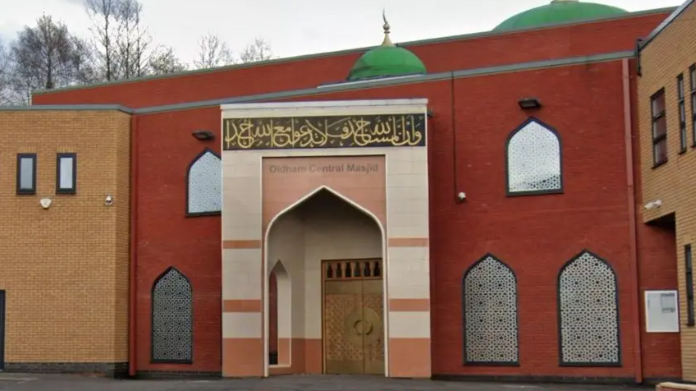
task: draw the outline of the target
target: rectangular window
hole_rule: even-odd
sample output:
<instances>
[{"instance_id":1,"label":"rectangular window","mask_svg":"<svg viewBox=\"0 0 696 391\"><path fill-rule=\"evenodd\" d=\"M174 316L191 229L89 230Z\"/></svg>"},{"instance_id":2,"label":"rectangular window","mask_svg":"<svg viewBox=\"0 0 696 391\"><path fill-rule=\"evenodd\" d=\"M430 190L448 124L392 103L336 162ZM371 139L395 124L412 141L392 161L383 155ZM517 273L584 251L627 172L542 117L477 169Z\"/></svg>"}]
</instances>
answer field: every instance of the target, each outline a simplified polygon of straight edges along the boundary
<instances>
[{"instance_id":1,"label":"rectangular window","mask_svg":"<svg viewBox=\"0 0 696 391\"><path fill-rule=\"evenodd\" d=\"M696 147L696 63L690 67L690 84L691 98L692 130L693 146Z\"/></svg>"},{"instance_id":2,"label":"rectangular window","mask_svg":"<svg viewBox=\"0 0 696 391\"><path fill-rule=\"evenodd\" d=\"M57 194L76 194L76 153L58 153L57 158L57 168L56 191Z\"/></svg>"},{"instance_id":3,"label":"rectangular window","mask_svg":"<svg viewBox=\"0 0 696 391\"><path fill-rule=\"evenodd\" d=\"M667 126L665 102L665 92L663 88L651 97L652 136L653 142L653 154L654 166L658 166L667 162L668 158L667 153Z\"/></svg>"},{"instance_id":4,"label":"rectangular window","mask_svg":"<svg viewBox=\"0 0 696 391\"><path fill-rule=\"evenodd\" d=\"M686 152L687 146L686 112L685 97L685 92L684 77L681 73L677 78L677 93L679 122L680 142L680 153Z\"/></svg>"},{"instance_id":5,"label":"rectangular window","mask_svg":"<svg viewBox=\"0 0 696 391\"><path fill-rule=\"evenodd\" d=\"M30 153L21 153L17 155L17 194L24 195L34 195L36 192L36 154Z\"/></svg>"},{"instance_id":6,"label":"rectangular window","mask_svg":"<svg viewBox=\"0 0 696 391\"><path fill-rule=\"evenodd\" d=\"M694 309L694 302L693 279L692 260L692 256L691 245L687 244L685 247L685 267L686 287L687 309L687 326L692 326L696 325L696 319Z\"/></svg>"}]
</instances>

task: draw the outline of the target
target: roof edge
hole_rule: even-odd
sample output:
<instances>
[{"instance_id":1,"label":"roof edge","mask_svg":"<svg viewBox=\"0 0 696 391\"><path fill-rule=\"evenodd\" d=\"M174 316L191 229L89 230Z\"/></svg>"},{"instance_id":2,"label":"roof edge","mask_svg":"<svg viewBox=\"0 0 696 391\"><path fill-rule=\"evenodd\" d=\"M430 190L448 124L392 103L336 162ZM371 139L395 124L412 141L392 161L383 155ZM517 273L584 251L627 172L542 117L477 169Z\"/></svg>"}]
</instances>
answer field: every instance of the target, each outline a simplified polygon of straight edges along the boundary
<instances>
[{"instance_id":1,"label":"roof edge","mask_svg":"<svg viewBox=\"0 0 696 391\"><path fill-rule=\"evenodd\" d=\"M596 55L572 57L560 59L538 61L472 69L443 72L432 74L387 78L361 82L347 82L338 84L319 86L314 88L294 90L211 100L147 107L134 109L119 105L46 105L24 106L0 106L0 111L53 111L65 110L80 111L115 110L130 114L152 114L175 111L220 106L228 104L262 102L271 100L305 96L320 95L337 92L358 90L388 86L420 83L425 82L481 76L548 68L579 65L620 60L635 57L635 51L622 51Z\"/></svg>"},{"instance_id":2,"label":"roof edge","mask_svg":"<svg viewBox=\"0 0 696 391\"><path fill-rule=\"evenodd\" d=\"M231 109L238 110L246 110L263 108L269 110L295 108L299 107L308 108L325 108L344 107L348 105L352 108L383 106L423 106L428 104L428 98L397 98L393 99L366 99L315 101L307 102L289 102L241 103L225 104L221 105L221 110L227 110Z\"/></svg>"},{"instance_id":3,"label":"roof edge","mask_svg":"<svg viewBox=\"0 0 696 391\"><path fill-rule=\"evenodd\" d=\"M690 5L694 4L695 0L687 0L678 7L659 25L643 40L639 42L638 51L640 52L652 42L657 36L674 22Z\"/></svg>"},{"instance_id":4,"label":"roof edge","mask_svg":"<svg viewBox=\"0 0 696 391\"><path fill-rule=\"evenodd\" d=\"M489 75L512 72L526 71L536 69L578 65L626 59L635 57L635 51L622 51L597 55L573 57L561 59L530 62L506 65L420 75L406 78L401 77L387 78L359 83L353 83L349 82L327 86L319 86L314 88L294 90L202 101L134 109L136 114L151 114L216 106L222 106L228 104L261 102L276 99L284 99L296 97L320 95L338 92L359 90L389 86L422 83L427 82Z\"/></svg>"},{"instance_id":5,"label":"roof edge","mask_svg":"<svg viewBox=\"0 0 696 391\"><path fill-rule=\"evenodd\" d=\"M206 69L190 70L161 75L139 77L130 79L104 82L83 85L63 87L49 90L34 90L31 95L42 95L93 88L170 78L190 76L201 74L219 72L235 69L243 69L319 58L362 53L378 46L364 47L294 56L242 64L237 64ZM497 31L487 31L433 38L397 43L395 45L403 48L456 41L483 38L500 35L511 34L562 27L632 18L678 10L678 7L665 7L653 9L631 12L627 14L598 18L585 19L564 23L556 23L520 29Z\"/></svg>"},{"instance_id":6,"label":"roof edge","mask_svg":"<svg viewBox=\"0 0 696 391\"><path fill-rule=\"evenodd\" d=\"M19 111L95 111L116 111L128 114L134 114L135 110L122 105L96 104L97 105L87 104L71 105L40 105L18 106L0 106L0 112Z\"/></svg>"}]
</instances>

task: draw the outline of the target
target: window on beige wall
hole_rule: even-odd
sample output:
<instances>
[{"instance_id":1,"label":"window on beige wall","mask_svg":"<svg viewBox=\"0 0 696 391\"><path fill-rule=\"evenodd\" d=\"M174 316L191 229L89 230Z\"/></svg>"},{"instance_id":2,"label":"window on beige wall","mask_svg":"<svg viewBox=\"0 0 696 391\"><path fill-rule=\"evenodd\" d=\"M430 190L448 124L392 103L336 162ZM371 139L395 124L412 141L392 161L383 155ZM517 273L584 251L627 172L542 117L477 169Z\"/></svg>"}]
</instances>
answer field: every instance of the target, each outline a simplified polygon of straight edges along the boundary
<instances>
[{"instance_id":1,"label":"window on beige wall","mask_svg":"<svg viewBox=\"0 0 696 391\"><path fill-rule=\"evenodd\" d=\"M76 169L77 163L76 161L77 157L75 153L58 153L57 158L56 194L76 194Z\"/></svg>"},{"instance_id":2,"label":"window on beige wall","mask_svg":"<svg viewBox=\"0 0 696 391\"><path fill-rule=\"evenodd\" d=\"M692 134L693 142L692 146L696 147L696 63L690 67L690 84L691 98L692 130Z\"/></svg>"},{"instance_id":3,"label":"window on beige wall","mask_svg":"<svg viewBox=\"0 0 696 391\"><path fill-rule=\"evenodd\" d=\"M665 90L663 88L651 97L652 136L653 142L653 154L654 166L656 167L667 162L668 160L667 135L667 124L665 102Z\"/></svg>"},{"instance_id":4,"label":"window on beige wall","mask_svg":"<svg viewBox=\"0 0 696 391\"><path fill-rule=\"evenodd\" d=\"M32 195L36 194L36 164L37 156L33 153L21 153L17 155L17 195Z\"/></svg>"},{"instance_id":5,"label":"window on beige wall","mask_svg":"<svg viewBox=\"0 0 696 391\"><path fill-rule=\"evenodd\" d=\"M678 110L679 121L680 143L680 153L685 153L687 148L687 141L686 118L685 93L684 77L681 73L677 78L677 88Z\"/></svg>"}]
</instances>

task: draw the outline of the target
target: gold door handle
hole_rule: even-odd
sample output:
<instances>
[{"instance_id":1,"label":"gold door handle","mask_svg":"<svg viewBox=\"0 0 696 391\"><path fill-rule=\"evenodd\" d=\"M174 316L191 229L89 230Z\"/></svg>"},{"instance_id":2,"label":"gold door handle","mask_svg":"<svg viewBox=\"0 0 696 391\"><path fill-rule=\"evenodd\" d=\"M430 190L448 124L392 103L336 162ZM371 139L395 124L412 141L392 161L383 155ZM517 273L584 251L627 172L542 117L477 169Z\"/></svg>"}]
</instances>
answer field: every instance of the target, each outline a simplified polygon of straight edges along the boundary
<instances>
[{"instance_id":1,"label":"gold door handle","mask_svg":"<svg viewBox=\"0 0 696 391\"><path fill-rule=\"evenodd\" d=\"M366 321L369 325L369 326L367 330L364 334L365 335L370 335L374 328L373 325L374 324L370 321Z\"/></svg>"}]
</instances>

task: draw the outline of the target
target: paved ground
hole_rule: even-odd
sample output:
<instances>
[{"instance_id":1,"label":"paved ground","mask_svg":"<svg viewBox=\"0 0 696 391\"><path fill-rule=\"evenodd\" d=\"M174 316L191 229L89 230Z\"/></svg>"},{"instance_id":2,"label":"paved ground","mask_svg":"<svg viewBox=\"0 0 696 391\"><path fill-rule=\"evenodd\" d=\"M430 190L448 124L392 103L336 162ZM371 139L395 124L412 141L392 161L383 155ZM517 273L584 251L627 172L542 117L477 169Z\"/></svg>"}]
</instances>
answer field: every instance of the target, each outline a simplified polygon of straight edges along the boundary
<instances>
[{"instance_id":1,"label":"paved ground","mask_svg":"<svg viewBox=\"0 0 696 391\"><path fill-rule=\"evenodd\" d=\"M21 391L197 391L221 391L225 390L236 391L248 390L269 391L453 391L624 391L649 391L655 388L624 386L575 385L525 384L516 384L468 382L454 382L388 379L379 377L317 376L289 376L259 379L234 380L230 379L212 380L118 380L90 377L59 375L38 375L0 374L0 390Z\"/></svg>"}]
</instances>

